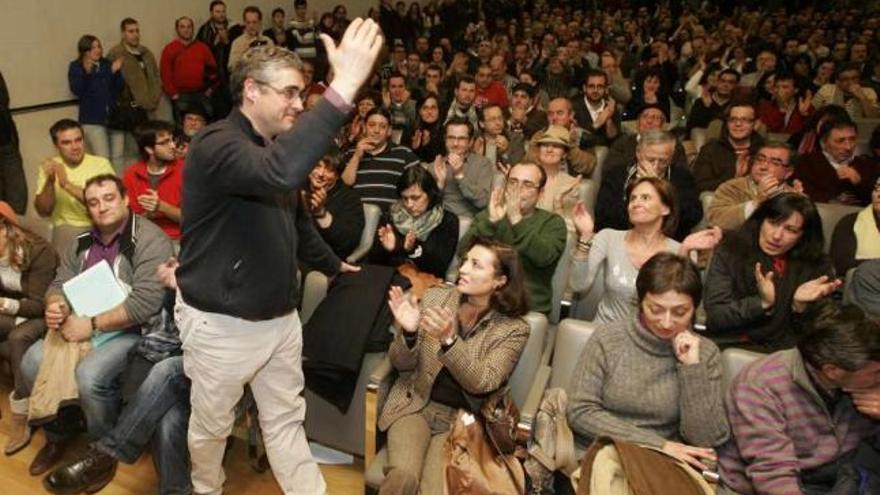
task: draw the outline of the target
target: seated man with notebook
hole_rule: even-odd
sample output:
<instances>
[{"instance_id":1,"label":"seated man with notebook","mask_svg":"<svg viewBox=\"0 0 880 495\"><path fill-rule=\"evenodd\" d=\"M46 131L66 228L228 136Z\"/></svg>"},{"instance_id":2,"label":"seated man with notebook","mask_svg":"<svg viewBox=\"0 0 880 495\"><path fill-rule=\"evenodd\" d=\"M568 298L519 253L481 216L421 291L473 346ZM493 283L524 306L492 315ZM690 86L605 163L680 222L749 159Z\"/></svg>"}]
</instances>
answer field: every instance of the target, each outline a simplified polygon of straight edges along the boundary
<instances>
[{"instance_id":1,"label":"seated man with notebook","mask_svg":"<svg viewBox=\"0 0 880 495\"><path fill-rule=\"evenodd\" d=\"M75 373L79 404L85 417L90 437L97 440L115 425L120 407L119 376L127 364L129 351L138 341L141 333L148 333L161 322L160 313L164 290L157 274L158 266L172 255L171 242L158 226L142 217L131 213L125 187L120 178L107 174L91 178L85 183L83 194L93 229L82 234L63 252L57 274L47 293L45 317L48 331L46 339L36 342L25 355L22 362L23 375L32 388L50 378L55 369L40 369L45 343L59 334L67 343L91 342L90 350L76 363ZM58 461L77 427L77 421L71 419L70 408L61 407L55 420L46 424L46 443L33 460L29 470L32 475L42 474ZM112 277L100 275L108 267L112 268ZM110 302L114 306L100 307L101 301Z\"/></svg>"}]
</instances>

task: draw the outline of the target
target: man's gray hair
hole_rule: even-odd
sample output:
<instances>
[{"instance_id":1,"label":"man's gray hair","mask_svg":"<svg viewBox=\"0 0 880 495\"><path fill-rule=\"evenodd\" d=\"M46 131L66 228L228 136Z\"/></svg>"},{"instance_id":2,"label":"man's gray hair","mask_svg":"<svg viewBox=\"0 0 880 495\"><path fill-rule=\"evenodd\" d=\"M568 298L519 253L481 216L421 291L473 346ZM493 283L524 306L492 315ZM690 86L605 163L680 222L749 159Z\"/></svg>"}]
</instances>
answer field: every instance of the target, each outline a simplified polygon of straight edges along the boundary
<instances>
[{"instance_id":1,"label":"man's gray hair","mask_svg":"<svg viewBox=\"0 0 880 495\"><path fill-rule=\"evenodd\" d=\"M235 65L230 76L230 84L233 102L236 106L241 105L243 98L244 81L249 78L265 83L272 82L275 73L284 69L293 69L301 73L303 66L302 61L295 53L285 48L274 46L260 46L249 49Z\"/></svg>"},{"instance_id":2,"label":"man's gray hair","mask_svg":"<svg viewBox=\"0 0 880 495\"><path fill-rule=\"evenodd\" d=\"M639 136L637 145L638 149L645 149L643 148L650 145L671 144L675 144L676 140L675 136L668 132L663 130L652 130L640 134Z\"/></svg>"}]
</instances>

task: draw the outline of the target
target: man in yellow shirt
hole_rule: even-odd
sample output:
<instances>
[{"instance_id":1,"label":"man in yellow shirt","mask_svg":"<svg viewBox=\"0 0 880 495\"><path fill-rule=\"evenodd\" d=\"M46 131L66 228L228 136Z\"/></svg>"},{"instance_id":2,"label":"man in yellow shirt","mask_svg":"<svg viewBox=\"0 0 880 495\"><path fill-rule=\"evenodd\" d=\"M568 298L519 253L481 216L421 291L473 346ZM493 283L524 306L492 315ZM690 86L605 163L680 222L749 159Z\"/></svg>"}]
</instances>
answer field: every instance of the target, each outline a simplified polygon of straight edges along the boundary
<instances>
[{"instance_id":1,"label":"man in yellow shirt","mask_svg":"<svg viewBox=\"0 0 880 495\"><path fill-rule=\"evenodd\" d=\"M79 234L89 229L92 224L84 206L82 188L87 180L94 176L104 174L115 174L113 167L107 159L85 153L82 126L72 119L61 119L50 128L50 135L59 155L45 160L39 170L37 182L37 193L34 204L40 217L48 217L52 225L52 243L57 252L61 252Z\"/></svg>"}]
</instances>

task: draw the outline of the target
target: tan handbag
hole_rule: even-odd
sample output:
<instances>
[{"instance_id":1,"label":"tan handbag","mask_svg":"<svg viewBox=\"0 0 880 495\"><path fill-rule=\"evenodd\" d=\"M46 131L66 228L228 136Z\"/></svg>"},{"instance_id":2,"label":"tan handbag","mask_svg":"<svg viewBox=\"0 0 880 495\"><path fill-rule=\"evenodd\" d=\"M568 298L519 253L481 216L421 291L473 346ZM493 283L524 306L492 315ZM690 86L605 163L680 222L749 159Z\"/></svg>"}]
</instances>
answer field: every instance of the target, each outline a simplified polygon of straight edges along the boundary
<instances>
[{"instance_id":1,"label":"tan handbag","mask_svg":"<svg viewBox=\"0 0 880 495\"><path fill-rule=\"evenodd\" d=\"M522 467L513 455L498 454L479 419L472 414L464 411L460 411L452 426L444 447L444 495L523 495L525 487L525 475Z\"/></svg>"}]
</instances>

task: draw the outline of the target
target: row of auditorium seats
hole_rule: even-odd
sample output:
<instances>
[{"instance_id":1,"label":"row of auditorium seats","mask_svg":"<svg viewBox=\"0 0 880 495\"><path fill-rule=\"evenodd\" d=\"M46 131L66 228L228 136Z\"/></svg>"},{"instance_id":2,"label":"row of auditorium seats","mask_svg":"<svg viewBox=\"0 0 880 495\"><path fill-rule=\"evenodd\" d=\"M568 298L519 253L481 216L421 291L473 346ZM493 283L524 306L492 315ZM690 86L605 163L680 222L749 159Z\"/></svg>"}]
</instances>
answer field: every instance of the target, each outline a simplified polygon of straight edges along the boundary
<instances>
[{"instance_id":1,"label":"row of auditorium seats","mask_svg":"<svg viewBox=\"0 0 880 495\"><path fill-rule=\"evenodd\" d=\"M529 318L535 340L530 340L528 349L530 353L536 348L534 342L540 342L538 353L524 358L526 362L533 363L537 358L547 364L551 358L557 360L556 353L563 349L567 352L573 352L557 340L557 328L563 305L569 306L569 315L578 320L564 320L569 325L575 325L592 320L602 293L602 283L596 283L588 293L568 294L570 300L565 301L571 258L570 254L574 236L570 233L565 251L557 266L553 279L552 311L546 318L536 313L530 313ZM360 456L369 457L369 441L365 443L363 434L365 425L374 425L378 409L353 407L344 415L328 402L307 390L306 395L309 406L309 413L306 422L306 431L310 438L337 449ZM370 388L377 386L377 371L390 372L388 366L383 367L384 353L372 353L365 356L357 382L356 394L351 404L363 404ZM318 272L311 272L305 277L301 314L303 322L307 322L314 310L327 293L328 279ZM379 218L378 208L365 204L366 223L360 246L348 260L352 262L362 261L364 256L371 248ZM825 249L829 248L831 235L837 222L844 216L859 209L855 207L830 204L818 204L826 240ZM601 176L604 159L607 154L607 147L599 150L599 159L594 177L585 181L582 190L582 197L587 204L592 206ZM456 257L447 273L447 282L454 282L458 262ZM460 237L466 232L470 219L460 217ZM531 372L519 372L518 376L531 376ZM601 269L596 279L601 280L604 276ZM704 198L706 206L712 200L709 196ZM565 325L559 323L559 332ZM519 383L521 388L522 379L516 378Z\"/></svg>"}]
</instances>

